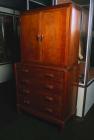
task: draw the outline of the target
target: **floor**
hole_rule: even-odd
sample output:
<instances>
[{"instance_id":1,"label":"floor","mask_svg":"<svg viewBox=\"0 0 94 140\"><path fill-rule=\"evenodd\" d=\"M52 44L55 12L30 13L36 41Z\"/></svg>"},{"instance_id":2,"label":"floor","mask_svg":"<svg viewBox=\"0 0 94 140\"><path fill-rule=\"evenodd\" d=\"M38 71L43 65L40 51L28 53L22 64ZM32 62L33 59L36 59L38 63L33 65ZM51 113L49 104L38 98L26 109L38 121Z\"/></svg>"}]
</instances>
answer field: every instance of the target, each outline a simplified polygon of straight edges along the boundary
<instances>
[{"instance_id":1,"label":"floor","mask_svg":"<svg viewBox=\"0 0 94 140\"><path fill-rule=\"evenodd\" d=\"M24 113L19 114L16 112L15 101L15 90L13 83L6 83L8 84L3 84L3 87L1 84L0 91L0 140L71 140L94 140L94 107L92 107L92 108L84 119L85 120L79 120L76 118L75 118L71 120L65 125L64 130L61 131L58 126L53 125L50 123L48 123L32 116ZM14 88L9 88L12 87Z\"/></svg>"}]
</instances>

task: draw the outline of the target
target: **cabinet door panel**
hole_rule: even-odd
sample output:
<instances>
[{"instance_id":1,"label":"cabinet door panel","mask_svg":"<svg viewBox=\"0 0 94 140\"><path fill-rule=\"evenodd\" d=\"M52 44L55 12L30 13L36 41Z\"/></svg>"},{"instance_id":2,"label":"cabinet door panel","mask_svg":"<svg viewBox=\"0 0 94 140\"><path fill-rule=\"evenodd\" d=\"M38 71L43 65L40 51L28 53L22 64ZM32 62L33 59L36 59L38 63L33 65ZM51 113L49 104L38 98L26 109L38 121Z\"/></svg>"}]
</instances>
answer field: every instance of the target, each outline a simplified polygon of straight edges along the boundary
<instances>
[{"instance_id":1,"label":"cabinet door panel","mask_svg":"<svg viewBox=\"0 0 94 140\"><path fill-rule=\"evenodd\" d=\"M22 61L28 61L28 62L32 61L36 62L34 61L40 61L40 51L41 53L38 39L39 31L39 14L37 13L30 13L32 14L28 14L21 17L21 44L22 50L21 54L22 53L21 55Z\"/></svg>"},{"instance_id":2,"label":"cabinet door panel","mask_svg":"<svg viewBox=\"0 0 94 140\"><path fill-rule=\"evenodd\" d=\"M64 58L66 43L66 17L67 11L64 7L64 9L58 10L52 10L46 11L42 13L41 14L42 20L41 24L42 30L42 40L43 56L43 62L47 64L50 64L59 65L63 62L64 64Z\"/></svg>"}]
</instances>

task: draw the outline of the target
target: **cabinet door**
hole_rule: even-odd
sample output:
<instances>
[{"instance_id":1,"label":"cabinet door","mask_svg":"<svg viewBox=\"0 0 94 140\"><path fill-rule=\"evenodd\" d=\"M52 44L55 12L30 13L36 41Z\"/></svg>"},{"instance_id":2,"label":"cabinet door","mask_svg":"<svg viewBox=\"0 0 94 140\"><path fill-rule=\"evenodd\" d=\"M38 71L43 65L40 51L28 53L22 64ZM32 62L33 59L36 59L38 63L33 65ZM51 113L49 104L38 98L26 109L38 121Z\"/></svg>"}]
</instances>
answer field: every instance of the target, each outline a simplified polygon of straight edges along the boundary
<instances>
[{"instance_id":1,"label":"cabinet door","mask_svg":"<svg viewBox=\"0 0 94 140\"><path fill-rule=\"evenodd\" d=\"M27 62L31 61L34 62L32 61L36 62L38 61L39 63L41 56L40 52L41 54L41 52L39 44L40 35L39 32L39 24L40 26L39 21L39 13L35 12L33 13L27 14L22 16L21 19L21 55L22 61L27 61L25 62L29 61Z\"/></svg>"},{"instance_id":2,"label":"cabinet door","mask_svg":"<svg viewBox=\"0 0 94 140\"><path fill-rule=\"evenodd\" d=\"M47 64L60 65L63 63L64 63L64 59L66 43L66 31L67 25L66 23L67 19L66 21L67 15L66 17L67 13L67 8L62 8L64 9L59 9L59 10L57 9L47 10L41 13L42 20L41 24L42 45L43 53L43 57L42 61Z\"/></svg>"}]
</instances>

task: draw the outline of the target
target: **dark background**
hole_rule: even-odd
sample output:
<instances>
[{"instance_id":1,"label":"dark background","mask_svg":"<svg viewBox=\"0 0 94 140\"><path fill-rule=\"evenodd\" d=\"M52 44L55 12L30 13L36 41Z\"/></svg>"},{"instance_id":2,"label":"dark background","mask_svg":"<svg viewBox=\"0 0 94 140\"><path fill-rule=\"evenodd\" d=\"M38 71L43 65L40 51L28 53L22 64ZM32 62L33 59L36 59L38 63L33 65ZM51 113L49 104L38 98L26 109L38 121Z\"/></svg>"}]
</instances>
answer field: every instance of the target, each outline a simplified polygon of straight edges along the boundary
<instances>
[{"instance_id":1,"label":"dark background","mask_svg":"<svg viewBox=\"0 0 94 140\"><path fill-rule=\"evenodd\" d=\"M26 0L0 0L0 6L1 6L14 9L21 10L25 10L26 8ZM90 0L72 0L75 2L82 5L85 4L89 4ZM47 5L51 5L52 1L50 0L35 0L37 1ZM33 3L30 4L32 4L32 8L36 7L37 5Z\"/></svg>"}]
</instances>

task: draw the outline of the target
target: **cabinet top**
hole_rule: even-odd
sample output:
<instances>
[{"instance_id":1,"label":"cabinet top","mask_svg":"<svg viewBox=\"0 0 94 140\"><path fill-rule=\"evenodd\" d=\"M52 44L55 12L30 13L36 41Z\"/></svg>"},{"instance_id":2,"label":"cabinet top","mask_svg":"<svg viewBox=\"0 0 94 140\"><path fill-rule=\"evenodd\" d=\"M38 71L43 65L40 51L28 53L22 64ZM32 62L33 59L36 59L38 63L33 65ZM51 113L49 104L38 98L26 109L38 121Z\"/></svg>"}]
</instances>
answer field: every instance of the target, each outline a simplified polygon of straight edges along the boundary
<instances>
[{"instance_id":1,"label":"cabinet top","mask_svg":"<svg viewBox=\"0 0 94 140\"><path fill-rule=\"evenodd\" d=\"M27 10L22 12L21 14L29 14L33 12L40 12L45 10L56 9L62 8L65 7L73 7L80 10L81 9L81 5L78 4L74 2L70 1L71 2L65 2L62 4L57 5L53 6L48 6L35 9L33 9Z\"/></svg>"}]
</instances>

